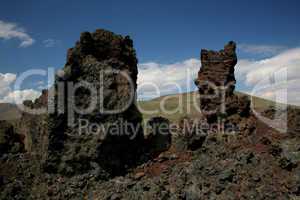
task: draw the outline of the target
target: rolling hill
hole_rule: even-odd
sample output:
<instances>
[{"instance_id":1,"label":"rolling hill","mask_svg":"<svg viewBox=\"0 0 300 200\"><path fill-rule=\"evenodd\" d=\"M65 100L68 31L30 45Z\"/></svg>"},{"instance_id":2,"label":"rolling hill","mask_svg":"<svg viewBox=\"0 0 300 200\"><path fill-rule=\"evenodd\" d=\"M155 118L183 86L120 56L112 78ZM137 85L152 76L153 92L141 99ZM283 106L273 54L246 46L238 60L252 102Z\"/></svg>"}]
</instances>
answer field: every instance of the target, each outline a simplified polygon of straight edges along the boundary
<instances>
[{"instance_id":1,"label":"rolling hill","mask_svg":"<svg viewBox=\"0 0 300 200\"><path fill-rule=\"evenodd\" d=\"M167 118L175 123L183 117L187 117L194 118L200 115L198 107L198 94L197 90L192 92L185 93L179 94L174 94L163 96L149 100L139 101L137 103L138 108L142 113L145 120L147 120L155 116L161 116ZM2 103L0 106L0 121L5 120L9 121L18 119L21 117L21 113L18 109L16 105L6 103ZM236 92L239 95L247 95L251 99L253 108L257 111L263 111L270 107L275 106L275 102L265 99L253 96L252 97L244 93ZM160 104L166 105L164 107L167 112L165 112L160 108ZM180 104L183 106L178 106Z\"/></svg>"},{"instance_id":2,"label":"rolling hill","mask_svg":"<svg viewBox=\"0 0 300 200\"><path fill-rule=\"evenodd\" d=\"M166 118L173 122L178 122L181 118L185 117L194 118L200 115L199 109L197 108L199 103L198 94L197 90L192 92L185 93L179 94L175 94L163 96L149 100L143 101L138 101L137 105L142 113L145 121L149 119L156 116L161 116ZM249 97L252 102L252 106L256 111L261 112L265 110L270 107L277 105L282 105L284 104L279 104L269 100L253 96L250 96L244 93L236 92L236 94L241 95L245 95ZM164 105L162 109L160 106L160 104ZM163 108L164 109L168 112L164 112ZM147 112L149 111L156 111L154 112ZM177 106L180 104L181 106Z\"/></svg>"}]
</instances>

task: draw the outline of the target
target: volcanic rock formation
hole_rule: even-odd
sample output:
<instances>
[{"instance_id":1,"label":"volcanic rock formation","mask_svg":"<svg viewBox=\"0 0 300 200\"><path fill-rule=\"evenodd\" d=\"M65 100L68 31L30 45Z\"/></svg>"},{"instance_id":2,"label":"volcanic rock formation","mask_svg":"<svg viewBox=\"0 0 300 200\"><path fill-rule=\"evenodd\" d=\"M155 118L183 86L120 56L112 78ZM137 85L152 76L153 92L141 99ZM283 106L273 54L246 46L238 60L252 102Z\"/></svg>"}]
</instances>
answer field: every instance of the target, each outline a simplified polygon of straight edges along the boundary
<instances>
[{"instance_id":1,"label":"volcanic rock formation","mask_svg":"<svg viewBox=\"0 0 300 200\"><path fill-rule=\"evenodd\" d=\"M250 102L247 98L243 97L239 97L234 94L236 80L234 74L234 68L237 62L237 57L235 52L236 48L236 44L232 41L225 45L223 50L218 51L214 51L202 49L201 54L201 61L202 65L198 74L198 77L196 81L196 85L198 86L200 95L200 108L204 115L207 119L208 123L212 123L217 122L218 118L226 118L232 115L238 114L242 116L248 115L250 110L249 108Z\"/></svg>"},{"instance_id":2,"label":"volcanic rock formation","mask_svg":"<svg viewBox=\"0 0 300 200\"><path fill-rule=\"evenodd\" d=\"M54 100L52 103L57 112L49 116L49 154L45 169L49 172L56 172L67 175L80 174L93 171L114 175L120 174L135 163L143 145L143 132L140 125L142 118L140 113L135 105L135 98L137 74L137 60L132 40L128 36L124 37L105 30L97 30L93 33L85 32L81 34L80 40L76 44L74 48L69 49L66 64L62 71L59 72L56 78ZM75 107L84 111L91 106L92 102L96 102L95 107L86 113L73 112ZM86 126L92 125L90 129L80 129L80 123L84 122ZM67 126L70 122L75 124L72 128ZM65 87L71 82L75 87ZM65 88L63 92L59 89L61 86ZM81 84L75 92L76 85ZM106 127L99 131L99 127Z\"/></svg>"}]
</instances>

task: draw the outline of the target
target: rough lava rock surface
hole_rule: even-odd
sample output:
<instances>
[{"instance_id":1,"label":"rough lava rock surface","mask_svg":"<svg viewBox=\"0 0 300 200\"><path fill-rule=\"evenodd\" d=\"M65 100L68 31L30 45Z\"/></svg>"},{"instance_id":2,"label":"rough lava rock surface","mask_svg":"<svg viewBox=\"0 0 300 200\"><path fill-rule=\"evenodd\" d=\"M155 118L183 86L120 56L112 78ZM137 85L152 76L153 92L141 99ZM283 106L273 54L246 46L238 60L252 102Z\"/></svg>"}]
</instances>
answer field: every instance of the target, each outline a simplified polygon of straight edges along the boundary
<instances>
[{"instance_id":1,"label":"rough lava rock surface","mask_svg":"<svg viewBox=\"0 0 300 200\"><path fill-rule=\"evenodd\" d=\"M74 94L74 97L69 97L63 102L64 108L69 108L73 105L83 110L90 105L92 100L97 100L95 108L90 112L86 114L75 114L70 118L73 113L73 109L61 109L59 102L59 92L56 92L53 105L59 110L64 110L63 114L57 113L50 115L49 128L49 154L45 169L49 172L60 173L66 175L84 174L93 171L97 173L102 170L109 175L119 175L125 172L127 168L133 166L141 153L143 145L143 132L140 125L142 118L140 113L135 105L135 98L137 74L137 60L132 40L128 36L124 37L105 30L100 29L92 33L86 32L82 33L80 39L76 44L74 48L69 49L66 64L62 71L58 73L55 86L56 90L61 84L65 86L70 82L75 85L79 83L89 83L97 93L97 95L93 94L85 87L80 87L74 92L71 88L66 88L64 95L70 93ZM85 120L86 125L94 124L106 128L95 134L87 129L82 130L78 127L81 120ZM72 128L65 126L71 121L75 124ZM110 114L105 111L117 111L116 113ZM113 127L117 127L116 130L112 131Z\"/></svg>"},{"instance_id":2,"label":"rough lava rock surface","mask_svg":"<svg viewBox=\"0 0 300 200\"><path fill-rule=\"evenodd\" d=\"M228 117L235 114L239 114L242 116L248 116L250 111L250 101L243 97L240 98L236 95L234 93L236 81L234 73L234 68L237 62L236 50L236 46L235 42L231 41L226 45L225 45L224 49L219 51L215 51L203 49L201 51L201 63L202 65L198 74L198 78L196 80L196 85L198 86L200 95L200 107L207 119L208 123L213 123L217 122L218 118L223 118Z\"/></svg>"}]
</instances>

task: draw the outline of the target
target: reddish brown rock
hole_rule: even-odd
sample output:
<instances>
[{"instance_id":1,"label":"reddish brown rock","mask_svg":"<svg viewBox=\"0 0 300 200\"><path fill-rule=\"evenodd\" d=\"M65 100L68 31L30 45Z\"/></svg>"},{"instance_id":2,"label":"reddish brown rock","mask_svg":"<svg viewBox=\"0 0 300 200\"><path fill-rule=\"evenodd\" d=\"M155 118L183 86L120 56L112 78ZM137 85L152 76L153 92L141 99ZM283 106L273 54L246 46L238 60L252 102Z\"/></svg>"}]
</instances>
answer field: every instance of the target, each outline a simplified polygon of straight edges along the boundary
<instances>
[{"instance_id":1,"label":"reddish brown rock","mask_svg":"<svg viewBox=\"0 0 300 200\"><path fill-rule=\"evenodd\" d=\"M236 49L236 44L232 41L225 45L223 50L218 51L214 51L202 49L201 54L201 61L202 65L198 74L198 77L196 81L196 85L198 86L200 95L200 107L204 115L209 123L213 123L218 121L218 119L222 119L232 115L239 114L242 116L250 114L249 113L250 100L240 97L234 94L236 79L235 81L234 68L237 62Z\"/></svg>"}]
</instances>

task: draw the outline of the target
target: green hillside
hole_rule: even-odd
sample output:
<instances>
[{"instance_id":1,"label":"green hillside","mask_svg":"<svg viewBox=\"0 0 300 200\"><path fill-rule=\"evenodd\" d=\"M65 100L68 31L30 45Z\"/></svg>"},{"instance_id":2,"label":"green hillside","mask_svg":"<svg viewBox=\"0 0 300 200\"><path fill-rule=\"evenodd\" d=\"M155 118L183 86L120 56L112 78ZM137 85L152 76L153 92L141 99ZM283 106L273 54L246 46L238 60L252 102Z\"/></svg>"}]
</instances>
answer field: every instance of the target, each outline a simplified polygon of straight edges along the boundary
<instances>
[{"instance_id":1,"label":"green hillside","mask_svg":"<svg viewBox=\"0 0 300 200\"><path fill-rule=\"evenodd\" d=\"M198 99L198 92L188 92L190 93L175 94L163 96L153 99L145 101L138 101L137 105L142 113L145 120L146 120L152 117L159 116L165 117L174 122L176 122L183 117L187 117L194 118L200 116L198 105L199 100ZM21 115L19 110L15 105L3 103L4 104L0 104L0 120L14 120L20 118ZM252 104L256 111L260 111L264 110L269 107L275 105L275 102L261 98L257 97L252 97ZM164 105L165 111L161 109L160 104ZM237 95L247 95L243 93L236 92ZM181 104L183 106L177 106ZM148 111L154 111L149 113ZM251 98L251 96L248 97Z\"/></svg>"},{"instance_id":2,"label":"green hillside","mask_svg":"<svg viewBox=\"0 0 300 200\"><path fill-rule=\"evenodd\" d=\"M144 119L146 120L152 117L157 116L161 116L167 118L173 122L177 122L183 117L187 117L194 118L200 115L198 105L199 105L198 92L191 92L187 93L177 94L164 96L150 100L146 101L140 101L137 103L140 110L143 114ZM252 97L248 95L247 96L251 99L253 108L257 111L262 111L266 109L271 106L275 106L275 102L257 97ZM170 113L163 112L165 111L161 108L160 104L164 105L164 109ZM246 95L246 94L240 92L236 92L237 95ZM148 113L148 111L155 111L155 113Z\"/></svg>"},{"instance_id":3,"label":"green hillside","mask_svg":"<svg viewBox=\"0 0 300 200\"><path fill-rule=\"evenodd\" d=\"M1 103L0 106L0 121L4 120L8 120L7 121L19 119L21 117L21 113L16 105L12 104L5 103Z\"/></svg>"}]
</instances>

